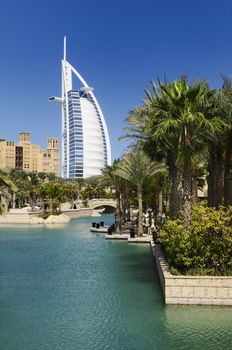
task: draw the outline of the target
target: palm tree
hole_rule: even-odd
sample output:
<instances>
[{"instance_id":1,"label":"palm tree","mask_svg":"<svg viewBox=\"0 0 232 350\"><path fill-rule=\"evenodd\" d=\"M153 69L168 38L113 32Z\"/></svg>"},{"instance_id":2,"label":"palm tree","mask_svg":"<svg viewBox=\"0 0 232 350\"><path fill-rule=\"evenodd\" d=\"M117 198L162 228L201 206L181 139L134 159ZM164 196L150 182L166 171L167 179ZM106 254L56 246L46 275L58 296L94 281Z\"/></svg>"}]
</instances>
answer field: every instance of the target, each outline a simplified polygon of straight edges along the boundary
<instances>
[{"instance_id":1,"label":"palm tree","mask_svg":"<svg viewBox=\"0 0 232 350\"><path fill-rule=\"evenodd\" d=\"M64 188L65 196L70 202L71 209L73 209L74 200L76 200L79 196L79 183L75 180L67 180L69 181L65 181Z\"/></svg>"},{"instance_id":2,"label":"palm tree","mask_svg":"<svg viewBox=\"0 0 232 350\"><path fill-rule=\"evenodd\" d=\"M37 173L31 172L27 174L27 184L26 188L28 192L29 196L29 201L31 208L32 212L34 210L36 202L37 193L40 182L40 180Z\"/></svg>"},{"instance_id":3,"label":"palm tree","mask_svg":"<svg viewBox=\"0 0 232 350\"><path fill-rule=\"evenodd\" d=\"M5 186L9 188L9 189L13 191L14 189L16 192L17 188L17 187L13 181L11 180L10 175L10 169L6 168L4 169L0 169L0 186Z\"/></svg>"},{"instance_id":4,"label":"palm tree","mask_svg":"<svg viewBox=\"0 0 232 350\"><path fill-rule=\"evenodd\" d=\"M137 107L133 110L130 111L125 121L127 125L124 129L125 134L119 138L122 140L134 140L130 148L141 147L148 156L153 160L165 162L167 161L167 155L165 151L165 147L161 147L160 143L153 140L148 126L152 117L152 111L151 104L149 99L144 99L144 105ZM157 178L156 188L155 203L155 207L157 211L163 212L163 188L165 180L164 174L160 174ZM147 94L151 97L151 95L147 90Z\"/></svg>"},{"instance_id":5,"label":"palm tree","mask_svg":"<svg viewBox=\"0 0 232 350\"><path fill-rule=\"evenodd\" d=\"M82 194L85 199L98 198L104 197L105 193L104 189L101 184L101 176L99 175L95 175L97 176L92 176L85 179L85 189Z\"/></svg>"},{"instance_id":6,"label":"palm tree","mask_svg":"<svg viewBox=\"0 0 232 350\"><path fill-rule=\"evenodd\" d=\"M225 206L232 205L232 78L223 77L223 86L219 94L219 110L222 118L228 122L229 126L225 131L222 140L224 141L223 145L224 157L221 157L224 162L223 166L224 176L223 180L224 190L223 188L224 202Z\"/></svg>"},{"instance_id":7,"label":"palm tree","mask_svg":"<svg viewBox=\"0 0 232 350\"><path fill-rule=\"evenodd\" d=\"M205 156L204 154L197 154L193 157L192 168L192 203L195 204L198 202L198 189L202 189L201 190L205 187L205 183L207 171L207 166Z\"/></svg>"},{"instance_id":8,"label":"palm tree","mask_svg":"<svg viewBox=\"0 0 232 350\"><path fill-rule=\"evenodd\" d=\"M130 111L126 119L127 126L124 129L125 133L120 139L126 140L131 139L136 143L131 146L140 145L146 153L154 160L160 161L164 161L168 164L169 174L170 195L169 204L169 214L171 218L176 218L179 214L182 202L182 176L180 168L177 164L177 147L175 144L175 138L171 137L171 133L169 133L169 138L162 140L158 140L153 138L154 128L156 128L157 120L154 116L153 103L159 95L162 95L162 90L152 82L151 82L154 95L146 89L145 90L147 97L144 101L144 105L135 108L134 110ZM160 180L159 193L161 200L162 186L163 178ZM161 201L159 199L159 208L162 209ZM161 84L159 80L157 81Z\"/></svg>"},{"instance_id":9,"label":"palm tree","mask_svg":"<svg viewBox=\"0 0 232 350\"><path fill-rule=\"evenodd\" d=\"M47 208L47 194L46 190L49 182L46 178L42 183L41 181L37 190L37 193L39 201L40 206L43 213L45 213Z\"/></svg>"},{"instance_id":10,"label":"palm tree","mask_svg":"<svg viewBox=\"0 0 232 350\"><path fill-rule=\"evenodd\" d=\"M44 186L44 190L45 194L48 199L49 203L50 211L51 214L56 212L58 207L60 206L63 195L64 197L65 191L65 190L63 182L54 181L50 181Z\"/></svg>"},{"instance_id":11,"label":"palm tree","mask_svg":"<svg viewBox=\"0 0 232 350\"><path fill-rule=\"evenodd\" d=\"M4 201L5 199L5 207L8 207L8 205L10 202L13 197L13 201L14 200L16 191L18 191L18 187L16 186L15 182L11 180L10 175L10 169L6 168L4 169L0 169L0 198L1 202ZM4 210L2 203L1 203L1 207L0 214L1 216Z\"/></svg>"},{"instance_id":12,"label":"palm tree","mask_svg":"<svg viewBox=\"0 0 232 350\"><path fill-rule=\"evenodd\" d=\"M171 155L171 160L174 166L181 170L183 182L183 202L184 222L185 226L189 225L191 221L191 207L192 203L191 199L192 171L193 158L195 154L202 146L202 131L212 133L218 132L224 127L224 123L217 116L207 120L205 113L205 106L214 94L214 91L210 90L205 82L198 82L188 86L186 77L182 76L179 80L169 84L163 84L158 80L158 89L153 83L154 97L149 96L153 112L153 120L150 125L154 140L159 141L167 145L168 150Z\"/></svg>"},{"instance_id":13,"label":"palm tree","mask_svg":"<svg viewBox=\"0 0 232 350\"><path fill-rule=\"evenodd\" d=\"M117 176L122 178L126 180L133 185L136 186L137 193L139 214L138 223L138 236L143 236L143 215L142 217L143 209L143 187L146 181L151 178L158 174L163 173L167 170L164 164L152 161L150 159L143 151L139 149L135 151L126 155L123 160L117 167L114 173Z\"/></svg>"},{"instance_id":14,"label":"palm tree","mask_svg":"<svg viewBox=\"0 0 232 350\"><path fill-rule=\"evenodd\" d=\"M15 196L15 199L18 203L19 209L23 205L25 201L27 201L29 196L28 185L28 173L22 169L14 168L10 170L10 177L13 182L14 182L18 189Z\"/></svg>"},{"instance_id":15,"label":"palm tree","mask_svg":"<svg viewBox=\"0 0 232 350\"><path fill-rule=\"evenodd\" d=\"M125 134L119 138L122 140L131 140L131 139L135 141L135 145L137 145L138 141L140 143L147 142L148 136L146 132L146 127L150 117L149 104L147 100L144 100L144 105L137 107L129 112L128 115L125 120L125 121L127 125L124 129Z\"/></svg>"},{"instance_id":16,"label":"palm tree","mask_svg":"<svg viewBox=\"0 0 232 350\"><path fill-rule=\"evenodd\" d=\"M125 183L125 182L121 177L116 174L116 170L120 164L120 160L115 160L113 164L102 169L102 173L101 182L103 186L110 187L115 193L116 204L115 219L116 232L121 234L122 222L122 196Z\"/></svg>"}]
</instances>

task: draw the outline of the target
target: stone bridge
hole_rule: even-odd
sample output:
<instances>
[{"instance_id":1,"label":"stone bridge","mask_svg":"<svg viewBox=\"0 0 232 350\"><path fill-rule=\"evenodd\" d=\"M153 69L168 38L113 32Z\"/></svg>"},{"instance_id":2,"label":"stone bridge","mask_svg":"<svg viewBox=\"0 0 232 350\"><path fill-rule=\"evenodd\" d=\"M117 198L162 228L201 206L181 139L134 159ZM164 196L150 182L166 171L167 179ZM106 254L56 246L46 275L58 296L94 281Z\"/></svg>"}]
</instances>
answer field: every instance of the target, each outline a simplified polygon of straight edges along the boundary
<instances>
[{"instance_id":1,"label":"stone bridge","mask_svg":"<svg viewBox=\"0 0 232 350\"><path fill-rule=\"evenodd\" d=\"M116 207L116 201L113 199L109 199L101 198L99 199L94 199L88 200L88 208L92 209L96 209L102 207L111 207L115 209Z\"/></svg>"}]
</instances>

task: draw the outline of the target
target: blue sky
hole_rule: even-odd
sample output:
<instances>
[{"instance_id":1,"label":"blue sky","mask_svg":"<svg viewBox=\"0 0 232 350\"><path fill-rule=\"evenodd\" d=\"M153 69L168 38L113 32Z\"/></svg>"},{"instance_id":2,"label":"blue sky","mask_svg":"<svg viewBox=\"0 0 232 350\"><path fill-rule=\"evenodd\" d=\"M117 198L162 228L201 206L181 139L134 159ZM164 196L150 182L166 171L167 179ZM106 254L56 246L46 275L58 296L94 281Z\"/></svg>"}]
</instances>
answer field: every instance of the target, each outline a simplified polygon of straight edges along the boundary
<instances>
[{"instance_id":1,"label":"blue sky","mask_svg":"<svg viewBox=\"0 0 232 350\"><path fill-rule=\"evenodd\" d=\"M60 105L47 102L50 95L60 95L61 87L61 60L63 52L63 36L67 34L67 57L70 63L79 70L90 86L95 87L95 94L101 106L108 125L111 141L113 158L120 157L126 144L117 139L123 132L124 120L129 110L141 104L144 97L144 87L149 87L149 81L166 74L169 80L176 79L182 72L190 77L207 79L212 87L219 87L221 83L220 74L232 75L232 2L225 0L123 0L68 0L62 1L46 0L1 0L0 13L0 30L1 36L0 49L0 136L12 140L17 139L19 131L31 131L32 141L45 147L47 136L60 136L61 122Z\"/></svg>"}]
</instances>

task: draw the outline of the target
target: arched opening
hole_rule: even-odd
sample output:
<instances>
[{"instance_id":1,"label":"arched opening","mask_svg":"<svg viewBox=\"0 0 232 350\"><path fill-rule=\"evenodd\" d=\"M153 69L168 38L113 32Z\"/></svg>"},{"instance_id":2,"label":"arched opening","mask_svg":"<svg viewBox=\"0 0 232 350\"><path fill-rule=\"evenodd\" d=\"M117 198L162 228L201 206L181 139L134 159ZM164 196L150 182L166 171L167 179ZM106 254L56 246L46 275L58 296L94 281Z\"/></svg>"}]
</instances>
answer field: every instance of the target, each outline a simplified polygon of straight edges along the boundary
<instances>
[{"instance_id":1,"label":"arched opening","mask_svg":"<svg viewBox=\"0 0 232 350\"><path fill-rule=\"evenodd\" d=\"M103 208L105 209L103 213L107 214L110 213L114 213L115 211L115 207L108 205L100 205L102 206L97 206L92 209L103 209Z\"/></svg>"}]
</instances>

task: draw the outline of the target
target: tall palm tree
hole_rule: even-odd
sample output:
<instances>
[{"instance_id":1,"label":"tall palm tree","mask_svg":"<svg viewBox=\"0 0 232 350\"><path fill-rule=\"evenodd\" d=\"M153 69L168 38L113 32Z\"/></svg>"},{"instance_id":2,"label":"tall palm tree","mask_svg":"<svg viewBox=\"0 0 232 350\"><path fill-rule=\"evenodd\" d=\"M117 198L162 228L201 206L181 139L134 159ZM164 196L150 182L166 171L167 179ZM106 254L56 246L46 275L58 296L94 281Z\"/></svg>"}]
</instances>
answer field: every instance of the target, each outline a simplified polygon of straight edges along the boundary
<instances>
[{"instance_id":1,"label":"tall palm tree","mask_svg":"<svg viewBox=\"0 0 232 350\"><path fill-rule=\"evenodd\" d=\"M18 188L15 183L10 177L10 169L6 168L4 169L0 169L0 201L3 202L5 200L5 206L9 206L8 205L13 197L14 199L16 191L18 191ZM0 213L2 214L4 210L3 205L3 203L2 203L1 204L1 208Z\"/></svg>"},{"instance_id":2,"label":"tall palm tree","mask_svg":"<svg viewBox=\"0 0 232 350\"><path fill-rule=\"evenodd\" d=\"M205 82L198 82L188 86L186 77L182 77L173 83L167 84L162 84L159 80L157 89L154 84L153 87L156 96L150 99L153 111L153 125L151 125L154 139L167 144L170 152L176 152L176 157L173 164L181 169L183 180L183 202L184 220L185 226L189 225L191 221L191 204L192 166L194 154L202 147L202 132L208 131L210 133L214 133L221 130L224 126L224 124L219 117L214 117L208 120L205 114L205 105L214 93L214 91L210 90Z\"/></svg>"},{"instance_id":3,"label":"tall palm tree","mask_svg":"<svg viewBox=\"0 0 232 350\"><path fill-rule=\"evenodd\" d=\"M29 201L31 208L32 212L34 210L36 202L37 193L40 182L40 180L37 173L31 172L27 174L27 186L26 186L29 196Z\"/></svg>"},{"instance_id":4,"label":"tall palm tree","mask_svg":"<svg viewBox=\"0 0 232 350\"><path fill-rule=\"evenodd\" d=\"M157 160L164 160L168 167L168 175L170 191L169 198L169 216L173 219L178 217L182 206L182 199L183 195L182 186L182 174L181 169L177 161L178 147L178 140L173 130L169 130L168 137L157 138L156 135L154 138L154 130L156 130L157 126L162 120L162 115L158 113L156 107L154 113L154 106L156 102L165 99L165 94L161 87L167 85L166 80L163 85L158 77L158 85L151 81L152 91L151 93L148 89L144 89L148 99L146 105L149 105L149 118L146 126L144 131L149 138L145 144L145 148L153 148L158 156Z\"/></svg>"},{"instance_id":5,"label":"tall palm tree","mask_svg":"<svg viewBox=\"0 0 232 350\"><path fill-rule=\"evenodd\" d=\"M65 181L64 187L64 191L66 199L70 201L70 204L72 210L73 208L74 200L76 200L79 196L79 183L75 180L67 180L69 181Z\"/></svg>"},{"instance_id":6,"label":"tall palm tree","mask_svg":"<svg viewBox=\"0 0 232 350\"><path fill-rule=\"evenodd\" d=\"M98 198L100 198L104 196L105 194L104 189L101 184L101 176L99 175L95 175L97 176L92 176L85 179L85 189L83 193L84 197L88 198L89 199L93 197Z\"/></svg>"},{"instance_id":7,"label":"tall palm tree","mask_svg":"<svg viewBox=\"0 0 232 350\"><path fill-rule=\"evenodd\" d=\"M129 112L127 117L125 121L127 125L124 129L125 134L119 138L122 140L132 140L133 142L130 148L141 147L148 156L153 160L166 162L167 158L165 150L165 147L161 146L160 142L155 142L152 138L149 127L148 126L152 117L152 110L149 98L144 100L144 105L137 107ZM163 211L163 196L164 174L160 174L157 178L156 188L157 192L156 196L155 207L159 204L157 209L161 212ZM151 96L147 90L147 94Z\"/></svg>"},{"instance_id":8,"label":"tall palm tree","mask_svg":"<svg viewBox=\"0 0 232 350\"><path fill-rule=\"evenodd\" d=\"M143 187L146 181L156 175L166 171L165 164L152 161L150 159L143 151L139 149L135 151L126 155L123 160L117 167L115 171L115 175L124 179L136 187L137 193L139 214L138 223L138 234L139 236L143 235Z\"/></svg>"},{"instance_id":9,"label":"tall palm tree","mask_svg":"<svg viewBox=\"0 0 232 350\"><path fill-rule=\"evenodd\" d=\"M28 185L28 173L22 169L14 168L12 169L10 169L10 177L13 182L14 182L18 189L15 196L16 201L18 202L19 208L27 201L29 196Z\"/></svg>"},{"instance_id":10,"label":"tall palm tree","mask_svg":"<svg viewBox=\"0 0 232 350\"><path fill-rule=\"evenodd\" d=\"M150 117L149 110L149 104L147 100L145 100L143 105L140 106L135 108L129 112L125 120L126 124L127 124L125 128L123 129L125 133L124 135L119 138L122 140L131 140L131 139L135 141L135 145L137 145L137 143L142 141L146 142L148 138L148 136L146 132L146 126L148 122Z\"/></svg>"},{"instance_id":11,"label":"tall palm tree","mask_svg":"<svg viewBox=\"0 0 232 350\"><path fill-rule=\"evenodd\" d=\"M115 193L116 204L115 219L116 232L121 234L122 222L122 202L121 204L123 191L125 185L125 181L119 176L117 175L116 170L118 167L121 161L119 160L115 160L113 164L102 169L102 173L101 182L103 186L106 186L111 188Z\"/></svg>"},{"instance_id":12,"label":"tall palm tree","mask_svg":"<svg viewBox=\"0 0 232 350\"><path fill-rule=\"evenodd\" d=\"M44 187L44 191L47 198L48 198L50 210L50 213L56 213L58 207L60 206L61 202L62 199L65 193L65 187L63 182L53 181L49 181Z\"/></svg>"},{"instance_id":13,"label":"tall palm tree","mask_svg":"<svg viewBox=\"0 0 232 350\"><path fill-rule=\"evenodd\" d=\"M224 133L224 138L220 138L225 142L223 144L224 158L222 157L224 161L223 167L224 175L223 183L224 187L224 202L225 206L232 205L232 78L228 77L223 77L223 86L219 93L219 110L222 118L228 122L229 126Z\"/></svg>"},{"instance_id":14,"label":"tall palm tree","mask_svg":"<svg viewBox=\"0 0 232 350\"><path fill-rule=\"evenodd\" d=\"M192 167L192 203L195 204L198 202L198 189L202 189L201 190L205 187L205 183L207 171L207 166L205 156L204 154L197 154L197 152L193 158Z\"/></svg>"},{"instance_id":15,"label":"tall palm tree","mask_svg":"<svg viewBox=\"0 0 232 350\"><path fill-rule=\"evenodd\" d=\"M16 192L17 188L17 187L10 177L10 169L6 168L4 169L0 169L0 186L5 186L9 188L11 190L15 190Z\"/></svg>"}]
</instances>

